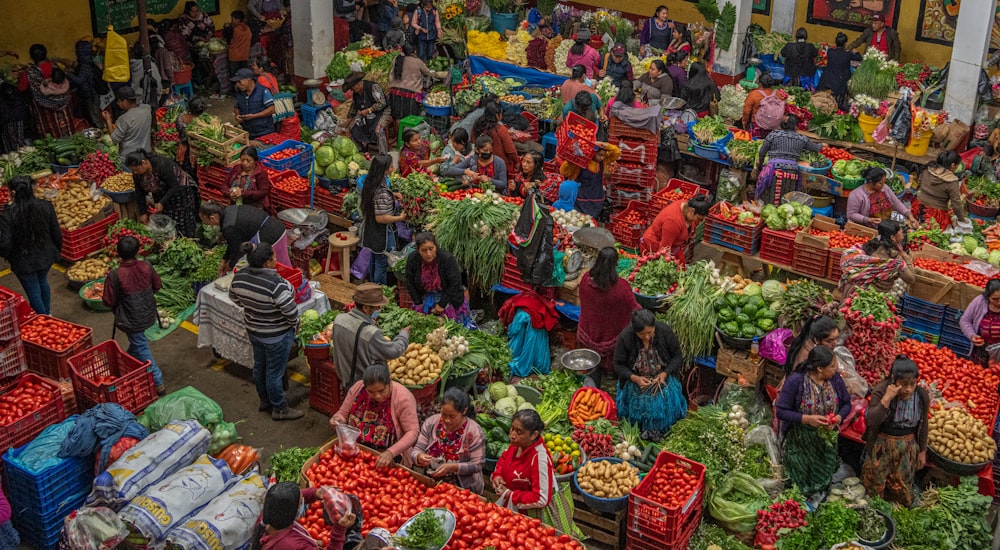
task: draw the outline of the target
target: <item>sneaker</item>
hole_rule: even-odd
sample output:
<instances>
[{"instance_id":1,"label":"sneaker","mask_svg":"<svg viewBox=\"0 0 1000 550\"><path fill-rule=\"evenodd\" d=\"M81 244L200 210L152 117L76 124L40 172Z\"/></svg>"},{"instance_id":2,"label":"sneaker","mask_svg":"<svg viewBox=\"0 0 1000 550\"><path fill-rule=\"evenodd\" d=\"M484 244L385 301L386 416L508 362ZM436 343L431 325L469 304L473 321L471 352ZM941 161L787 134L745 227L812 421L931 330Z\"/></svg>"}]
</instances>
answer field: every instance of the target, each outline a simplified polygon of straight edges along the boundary
<instances>
[{"instance_id":1,"label":"sneaker","mask_svg":"<svg viewBox=\"0 0 1000 550\"><path fill-rule=\"evenodd\" d=\"M285 420L294 420L303 417L305 413L300 410L290 408L286 406L284 409L272 411L272 420L278 421Z\"/></svg>"},{"instance_id":2,"label":"sneaker","mask_svg":"<svg viewBox=\"0 0 1000 550\"><path fill-rule=\"evenodd\" d=\"M272 411L273 407L270 403L265 401L260 401L259 404L258 410L261 412L268 412Z\"/></svg>"},{"instance_id":3,"label":"sneaker","mask_svg":"<svg viewBox=\"0 0 1000 550\"><path fill-rule=\"evenodd\" d=\"M158 396L162 396L166 394L166 388L165 384L161 383L162 384L156 385L155 390Z\"/></svg>"}]
</instances>

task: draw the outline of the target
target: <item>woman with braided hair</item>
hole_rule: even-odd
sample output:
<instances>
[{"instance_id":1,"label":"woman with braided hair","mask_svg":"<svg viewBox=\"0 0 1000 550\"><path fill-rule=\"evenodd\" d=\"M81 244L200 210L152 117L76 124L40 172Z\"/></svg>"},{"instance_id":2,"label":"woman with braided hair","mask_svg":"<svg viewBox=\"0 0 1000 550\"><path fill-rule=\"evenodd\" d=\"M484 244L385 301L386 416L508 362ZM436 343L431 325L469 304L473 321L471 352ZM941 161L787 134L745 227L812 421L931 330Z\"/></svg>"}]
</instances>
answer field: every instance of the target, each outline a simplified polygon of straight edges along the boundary
<instances>
[{"instance_id":1,"label":"woman with braided hair","mask_svg":"<svg viewBox=\"0 0 1000 550\"><path fill-rule=\"evenodd\" d=\"M865 287L873 285L880 291L887 292L891 290L897 279L901 279L907 284L911 284L915 279L912 263L912 259L905 249L905 239L899 222L892 220L884 220L878 224L878 236L863 245L850 248L845 251L841 260L842 276L839 288L842 299L846 299L852 295L858 287Z\"/></svg>"}]
</instances>

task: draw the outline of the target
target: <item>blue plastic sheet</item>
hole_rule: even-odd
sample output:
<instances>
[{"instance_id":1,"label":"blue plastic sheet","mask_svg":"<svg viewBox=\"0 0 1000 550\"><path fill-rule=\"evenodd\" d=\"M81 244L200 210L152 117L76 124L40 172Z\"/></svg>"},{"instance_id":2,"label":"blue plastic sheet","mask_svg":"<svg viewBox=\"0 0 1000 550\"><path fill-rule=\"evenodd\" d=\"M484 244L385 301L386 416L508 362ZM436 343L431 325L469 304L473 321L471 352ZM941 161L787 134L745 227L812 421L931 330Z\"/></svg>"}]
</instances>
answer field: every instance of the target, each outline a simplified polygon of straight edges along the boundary
<instances>
[{"instance_id":1,"label":"blue plastic sheet","mask_svg":"<svg viewBox=\"0 0 1000 550\"><path fill-rule=\"evenodd\" d=\"M570 303L562 301L557 301L555 304L555 308L561 315L574 322L579 322L580 314L580 307Z\"/></svg>"},{"instance_id":2,"label":"blue plastic sheet","mask_svg":"<svg viewBox=\"0 0 1000 550\"><path fill-rule=\"evenodd\" d=\"M38 473L53 465L60 463L63 459L56 456L62 443L75 427L78 417L74 415L62 422L46 428L20 452L16 456L12 454L8 455L8 460L16 464L25 470L32 473Z\"/></svg>"},{"instance_id":3,"label":"blue plastic sheet","mask_svg":"<svg viewBox=\"0 0 1000 550\"><path fill-rule=\"evenodd\" d=\"M497 73L502 78L517 78L524 79L528 87L537 87L548 88L562 85L567 79L566 77L516 65L480 56L470 56L470 67L473 74L485 72Z\"/></svg>"},{"instance_id":4,"label":"blue plastic sheet","mask_svg":"<svg viewBox=\"0 0 1000 550\"><path fill-rule=\"evenodd\" d=\"M548 375L551 369L548 337L548 333L544 330L534 328L531 323L531 316L523 310L519 310L515 315L513 321L508 329L509 345L513 355L510 366L512 376L526 377L535 372Z\"/></svg>"}]
</instances>

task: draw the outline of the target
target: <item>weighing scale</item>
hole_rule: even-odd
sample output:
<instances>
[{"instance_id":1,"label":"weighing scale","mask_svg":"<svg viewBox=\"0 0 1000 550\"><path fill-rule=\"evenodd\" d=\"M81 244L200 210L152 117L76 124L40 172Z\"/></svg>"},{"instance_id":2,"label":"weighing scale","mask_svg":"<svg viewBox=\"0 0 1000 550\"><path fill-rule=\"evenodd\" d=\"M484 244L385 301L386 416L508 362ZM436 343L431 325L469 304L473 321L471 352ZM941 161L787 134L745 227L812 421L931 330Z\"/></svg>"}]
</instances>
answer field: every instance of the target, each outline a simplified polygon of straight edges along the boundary
<instances>
[{"instance_id":1,"label":"weighing scale","mask_svg":"<svg viewBox=\"0 0 1000 550\"><path fill-rule=\"evenodd\" d=\"M599 365L601 361L601 357L596 351L584 348L579 348L566 352L560 358L560 363L563 368L576 374L579 380L586 386L597 387L590 375Z\"/></svg>"},{"instance_id":2,"label":"weighing scale","mask_svg":"<svg viewBox=\"0 0 1000 550\"><path fill-rule=\"evenodd\" d=\"M317 79L308 79L303 81L303 85L306 89L306 95L307 103L312 106L319 106L327 103L326 95L322 89L323 82Z\"/></svg>"},{"instance_id":3,"label":"weighing scale","mask_svg":"<svg viewBox=\"0 0 1000 550\"><path fill-rule=\"evenodd\" d=\"M326 229L329 219L326 212L304 208L292 208L278 212L278 218L293 225L293 233L298 236L295 240L293 246L301 250L309 246L318 238L329 233Z\"/></svg>"}]
</instances>

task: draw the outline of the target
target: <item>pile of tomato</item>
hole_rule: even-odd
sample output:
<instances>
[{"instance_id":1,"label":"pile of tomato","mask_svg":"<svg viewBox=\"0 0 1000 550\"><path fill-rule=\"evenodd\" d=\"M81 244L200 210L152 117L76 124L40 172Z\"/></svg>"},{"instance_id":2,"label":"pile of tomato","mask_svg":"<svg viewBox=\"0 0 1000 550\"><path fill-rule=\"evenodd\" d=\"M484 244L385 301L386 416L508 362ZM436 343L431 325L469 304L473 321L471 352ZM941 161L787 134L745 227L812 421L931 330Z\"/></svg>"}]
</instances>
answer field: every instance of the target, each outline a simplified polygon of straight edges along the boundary
<instances>
[{"instance_id":1,"label":"pile of tomato","mask_svg":"<svg viewBox=\"0 0 1000 550\"><path fill-rule=\"evenodd\" d=\"M306 472L313 486L332 486L359 498L364 514L364 534L378 526L394 532L413 515L427 508L436 507L447 508L455 514L457 521L456 529L446 550L471 549L492 546L498 550L519 549L557 550L582 549L580 544L567 535L560 535L552 528L542 524L539 520L515 513L488 502L471 492L445 482L429 489L404 468L375 469L375 455L363 452L349 459L340 458L332 449L324 453ZM323 519L322 503L318 499L299 521L324 548L329 540L330 528Z\"/></svg>"},{"instance_id":2,"label":"pile of tomato","mask_svg":"<svg viewBox=\"0 0 1000 550\"><path fill-rule=\"evenodd\" d=\"M868 239L864 237L855 236L839 231L824 231L816 229L810 229L809 233L817 236L829 238L829 248L842 248L846 249L859 244L864 244Z\"/></svg>"},{"instance_id":3,"label":"pile of tomato","mask_svg":"<svg viewBox=\"0 0 1000 550\"><path fill-rule=\"evenodd\" d=\"M702 486L702 481L696 473L678 462L664 464L655 468L649 474L649 490L645 498L653 501L670 509L678 509L683 507L690 501L692 497Z\"/></svg>"},{"instance_id":4,"label":"pile of tomato","mask_svg":"<svg viewBox=\"0 0 1000 550\"><path fill-rule=\"evenodd\" d=\"M276 161L283 160L295 157L303 151L305 147L291 147L289 148L283 149L267 156L268 160Z\"/></svg>"},{"instance_id":5,"label":"pile of tomato","mask_svg":"<svg viewBox=\"0 0 1000 550\"><path fill-rule=\"evenodd\" d=\"M917 267L944 274L959 282L964 282L981 288L985 287L990 278L985 275L978 273L964 267L960 264L953 263L927 258L916 258L913 264Z\"/></svg>"},{"instance_id":6,"label":"pile of tomato","mask_svg":"<svg viewBox=\"0 0 1000 550\"><path fill-rule=\"evenodd\" d=\"M673 189L665 190L658 195L670 203L678 201L686 201L694 197L701 189L692 189L690 188L686 189L679 187Z\"/></svg>"},{"instance_id":7,"label":"pile of tomato","mask_svg":"<svg viewBox=\"0 0 1000 550\"><path fill-rule=\"evenodd\" d=\"M982 421L992 430L992 423L998 407L998 399L997 389L1000 382L1000 366L993 364L989 369L985 369L969 360L957 357L951 350L912 340L905 340L898 343L898 352L906 355L918 365L921 379L930 383L936 383L937 388L946 400L964 403L971 415Z\"/></svg>"},{"instance_id":8,"label":"pile of tomato","mask_svg":"<svg viewBox=\"0 0 1000 550\"><path fill-rule=\"evenodd\" d=\"M0 426L8 426L38 410L51 401L53 396L53 391L32 378L26 376L19 382L17 387L0 397Z\"/></svg>"},{"instance_id":9,"label":"pile of tomato","mask_svg":"<svg viewBox=\"0 0 1000 550\"><path fill-rule=\"evenodd\" d=\"M641 226L645 227L648 221L646 216L639 211L630 209L628 209L619 215L614 217L614 222L627 226Z\"/></svg>"},{"instance_id":10,"label":"pile of tomato","mask_svg":"<svg viewBox=\"0 0 1000 550\"><path fill-rule=\"evenodd\" d=\"M309 191L310 184L308 179L297 175L272 180L272 186L277 190L291 194L297 194Z\"/></svg>"},{"instance_id":11,"label":"pile of tomato","mask_svg":"<svg viewBox=\"0 0 1000 550\"><path fill-rule=\"evenodd\" d=\"M839 160L843 160L848 161L854 159L854 155L843 149L832 147L825 147L821 149L820 154L831 160L831 162L835 162Z\"/></svg>"},{"instance_id":12,"label":"pile of tomato","mask_svg":"<svg viewBox=\"0 0 1000 550\"><path fill-rule=\"evenodd\" d=\"M39 315L20 327L22 340L41 346L56 352L61 352L67 350L87 336L88 332L87 328L72 324L49 316Z\"/></svg>"}]
</instances>

